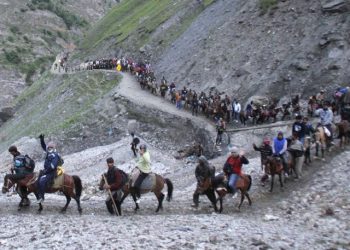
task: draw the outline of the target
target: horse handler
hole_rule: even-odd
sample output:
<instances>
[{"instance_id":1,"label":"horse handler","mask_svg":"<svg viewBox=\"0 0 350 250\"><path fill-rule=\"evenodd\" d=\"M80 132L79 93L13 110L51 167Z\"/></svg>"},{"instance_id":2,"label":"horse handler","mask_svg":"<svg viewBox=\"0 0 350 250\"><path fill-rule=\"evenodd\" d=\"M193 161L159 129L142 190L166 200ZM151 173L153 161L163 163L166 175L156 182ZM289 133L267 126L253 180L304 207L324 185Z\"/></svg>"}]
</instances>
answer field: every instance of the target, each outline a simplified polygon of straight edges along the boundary
<instances>
[{"instance_id":1,"label":"horse handler","mask_svg":"<svg viewBox=\"0 0 350 250\"><path fill-rule=\"evenodd\" d=\"M108 170L106 174L105 174L107 182L101 187L105 190L110 190L111 194L107 198L105 202L107 207L107 210L112 214L117 213L121 215L120 201L122 196L122 190L123 186L127 183L128 178L126 173L114 165L114 159L110 157L111 158L107 158L106 163L107 161ZM113 205L116 204L116 207L118 211L114 211ZM113 201L112 199L113 196Z\"/></svg>"}]
</instances>

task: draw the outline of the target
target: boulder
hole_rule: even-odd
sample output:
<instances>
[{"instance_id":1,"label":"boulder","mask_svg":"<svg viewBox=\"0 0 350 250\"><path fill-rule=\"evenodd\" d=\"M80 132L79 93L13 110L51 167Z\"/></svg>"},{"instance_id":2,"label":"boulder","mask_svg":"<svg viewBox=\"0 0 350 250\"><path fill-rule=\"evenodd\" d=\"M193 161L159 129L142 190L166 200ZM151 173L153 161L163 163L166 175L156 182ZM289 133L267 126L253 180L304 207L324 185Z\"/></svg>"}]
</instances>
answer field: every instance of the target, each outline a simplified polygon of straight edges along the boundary
<instances>
[{"instance_id":1,"label":"boulder","mask_svg":"<svg viewBox=\"0 0 350 250\"><path fill-rule=\"evenodd\" d=\"M0 119L2 122L6 122L8 120L12 117L13 117L14 113L14 111L13 107L4 107L0 109Z\"/></svg>"},{"instance_id":2,"label":"boulder","mask_svg":"<svg viewBox=\"0 0 350 250\"><path fill-rule=\"evenodd\" d=\"M322 9L324 12L337 13L347 12L349 9L349 4L348 0L324 0L320 3L322 4Z\"/></svg>"}]
</instances>

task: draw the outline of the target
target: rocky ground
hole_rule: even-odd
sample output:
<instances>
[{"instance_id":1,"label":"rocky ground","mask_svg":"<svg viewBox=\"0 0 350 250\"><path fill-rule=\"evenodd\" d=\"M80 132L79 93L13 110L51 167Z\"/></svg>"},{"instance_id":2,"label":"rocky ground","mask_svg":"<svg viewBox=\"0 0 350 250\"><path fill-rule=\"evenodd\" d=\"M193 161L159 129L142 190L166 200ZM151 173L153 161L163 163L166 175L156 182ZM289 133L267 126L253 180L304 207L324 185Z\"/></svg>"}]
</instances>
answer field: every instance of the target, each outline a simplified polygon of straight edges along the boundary
<instances>
[{"instance_id":1,"label":"rocky ground","mask_svg":"<svg viewBox=\"0 0 350 250\"><path fill-rule=\"evenodd\" d=\"M347 182L350 155L349 151L342 152L338 151L328 156L326 164L315 160L311 167L306 167L303 178L297 183L289 179L282 191L276 182L275 189L272 194L268 192L268 187L260 187L259 180L261 174L258 155L251 151L251 142L259 143L263 136L274 136L279 129L286 132L291 129L281 123L280 127L239 132L231 136L231 143L243 148L250 160L250 164L243 169L253 177L253 185L250 192L253 204L252 208L245 202L240 211L237 210L238 198L225 197L223 214L215 214L207 198L201 197L200 209L191 209L192 195L195 188L194 170L196 163L196 157L188 157L178 161L174 157L177 148L170 140L165 143L145 128L139 133L142 143L148 144L152 157L154 171L171 179L175 187L174 198L170 203L165 202L163 211L156 215L156 200L153 194L146 194L141 205L141 209L136 215L133 210L134 206L131 198L127 198L123 206L123 217L109 216L104 204L106 193L96 190L100 174L106 170L105 159L110 156L114 157L118 166L127 172L131 171L136 161L129 148L130 138L126 132L117 142L103 146L93 147L76 153L64 155L66 173L79 175L82 179L84 187L82 198L83 215L79 216L74 200L65 215L60 214L59 210L64 204L65 198L59 194L47 195L44 210L40 216L36 212L35 197L31 195L32 207L17 212L18 195L0 195L1 230L0 245L2 249L26 248L33 249L61 248L74 249L97 248L169 248L216 249L220 248L255 249L346 249L350 247L348 213L350 208L349 193ZM190 119L190 113L176 110L174 106L157 97L155 99L148 91L141 91L131 77L124 74L124 79L115 91L117 100L129 100L129 105L146 108L159 115L167 114L169 119ZM28 153L38 160L37 169L41 169L43 156L38 139L30 138L23 138L15 143L22 151ZM219 155L210 161L220 170L226 158L227 147L223 146ZM7 152L0 154L2 177L7 172L11 159ZM130 120L126 129L141 129L136 121ZM207 122L201 118L193 119L194 127ZM197 130L212 131L204 125ZM213 137L213 132L207 132L209 138ZM171 128L161 128L167 133ZM188 139L194 139L192 133Z\"/></svg>"},{"instance_id":2,"label":"rocky ground","mask_svg":"<svg viewBox=\"0 0 350 250\"><path fill-rule=\"evenodd\" d=\"M190 207L192 195L195 185L194 178L195 158L190 158L180 161L175 160L172 156L155 148L150 148L153 161L153 170L171 179L175 187L174 198L170 203L166 202L163 210L159 214L155 214L156 200L153 194L147 194L141 204L141 209L136 215L133 211L134 206L131 198L127 198L123 208L123 217L110 216L104 206L105 193L96 190L100 175L106 168L104 159L111 154L116 160L119 167L129 172L135 161L130 151L125 152L129 140L125 139L114 144L90 149L79 153L65 156L66 173L78 174L82 178L84 185L84 192L82 198L83 215L79 215L73 201L66 214L60 214L58 209L64 205L65 198L57 194L47 195L44 210L40 216L36 212L35 197L30 197L33 203L27 210L17 211L18 195L0 195L1 232L0 245L2 249L46 249L127 248L137 249L142 248L153 249L157 248L176 249L217 249L221 248L251 249L350 249L349 216L350 204L348 184L348 173L350 155L349 151L339 152L334 158L330 155L325 165L316 160L311 166L305 168L303 178L297 182L288 180L283 191L276 185L273 194L268 192L268 187L260 187L258 180L260 175L258 158L251 157L251 163L243 169L253 177L253 185L250 192L253 203L252 208L245 202L240 211L237 210L238 198L225 197L223 214L215 214L207 199L202 196L199 210ZM225 155L211 162L219 168L224 163Z\"/></svg>"}]
</instances>

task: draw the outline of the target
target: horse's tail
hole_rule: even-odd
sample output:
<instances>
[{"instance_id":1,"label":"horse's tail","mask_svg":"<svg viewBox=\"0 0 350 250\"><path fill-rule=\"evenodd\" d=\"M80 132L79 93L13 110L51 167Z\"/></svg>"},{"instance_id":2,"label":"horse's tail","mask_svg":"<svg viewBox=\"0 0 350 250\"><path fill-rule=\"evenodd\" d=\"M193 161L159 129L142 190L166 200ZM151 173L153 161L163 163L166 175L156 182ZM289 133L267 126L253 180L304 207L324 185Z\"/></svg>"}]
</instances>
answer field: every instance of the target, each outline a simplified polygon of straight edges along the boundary
<instances>
[{"instance_id":1,"label":"horse's tail","mask_svg":"<svg viewBox=\"0 0 350 250\"><path fill-rule=\"evenodd\" d=\"M170 202L172 198L173 192L173 185L171 181L169 180L171 179L165 178L165 182L166 182L168 188L167 197L167 201Z\"/></svg>"},{"instance_id":2,"label":"horse's tail","mask_svg":"<svg viewBox=\"0 0 350 250\"><path fill-rule=\"evenodd\" d=\"M249 182L247 190L248 192L250 190L252 183L252 179L250 175L247 175L247 176L249 180Z\"/></svg>"},{"instance_id":3,"label":"horse's tail","mask_svg":"<svg viewBox=\"0 0 350 250\"><path fill-rule=\"evenodd\" d=\"M75 189L75 193L77 198L81 198L80 197L82 193L82 182L80 178L78 177L80 176L73 175L72 177L74 181Z\"/></svg>"}]
</instances>

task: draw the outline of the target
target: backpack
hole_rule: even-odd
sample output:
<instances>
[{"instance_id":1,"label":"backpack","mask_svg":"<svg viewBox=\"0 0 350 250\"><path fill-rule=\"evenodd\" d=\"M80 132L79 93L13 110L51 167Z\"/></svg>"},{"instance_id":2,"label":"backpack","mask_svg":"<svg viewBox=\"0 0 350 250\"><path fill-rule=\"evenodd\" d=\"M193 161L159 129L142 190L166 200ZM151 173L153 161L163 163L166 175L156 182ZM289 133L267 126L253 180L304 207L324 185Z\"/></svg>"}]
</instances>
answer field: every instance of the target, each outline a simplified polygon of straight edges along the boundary
<instances>
[{"instance_id":1,"label":"backpack","mask_svg":"<svg viewBox=\"0 0 350 250\"><path fill-rule=\"evenodd\" d=\"M62 166L64 163L64 161L62 157L60 157L62 156L58 154L59 159L58 162L58 166Z\"/></svg>"},{"instance_id":2,"label":"backpack","mask_svg":"<svg viewBox=\"0 0 350 250\"><path fill-rule=\"evenodd\" d=\"M25 168L26 168L32 172L33 172L35 168L35 164L34 160L29 157L30 156L26 155L24 156L25 160Z\"/></svg>"}]
</instances>

